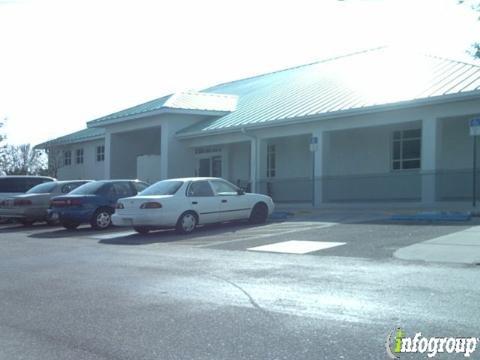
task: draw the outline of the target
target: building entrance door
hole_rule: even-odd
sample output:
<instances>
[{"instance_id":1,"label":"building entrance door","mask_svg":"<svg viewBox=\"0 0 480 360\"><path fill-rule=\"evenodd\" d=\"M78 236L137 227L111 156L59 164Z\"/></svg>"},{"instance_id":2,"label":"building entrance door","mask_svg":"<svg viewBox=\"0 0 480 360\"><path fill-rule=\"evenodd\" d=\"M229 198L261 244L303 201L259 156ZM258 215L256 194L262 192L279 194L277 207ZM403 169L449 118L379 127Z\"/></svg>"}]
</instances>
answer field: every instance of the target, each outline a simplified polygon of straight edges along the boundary
<instances>
[{"instance_id":1,"label":"building entrance door","mask_svg":"<svg viewBox=\"0 0 480 360\"><path fill-rule=\"evenodd\" d=\"M196 172L197 176L202 177L222 177L222 157L223 156L219 155L214 156L204 157L197 159L197 165Z\"/></svg>"}]
</instances>

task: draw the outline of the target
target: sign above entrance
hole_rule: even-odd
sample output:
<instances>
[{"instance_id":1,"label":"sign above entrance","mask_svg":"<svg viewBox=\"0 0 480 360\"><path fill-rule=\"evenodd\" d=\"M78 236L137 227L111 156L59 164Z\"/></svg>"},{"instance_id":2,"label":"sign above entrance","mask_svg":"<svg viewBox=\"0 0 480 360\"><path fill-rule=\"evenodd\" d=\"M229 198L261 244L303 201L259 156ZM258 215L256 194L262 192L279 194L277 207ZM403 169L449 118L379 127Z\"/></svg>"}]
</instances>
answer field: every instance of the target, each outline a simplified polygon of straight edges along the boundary
<instances>
[{"instance_id":1,"label":"sign above entrance","mask_svg":"<svg viewBox=\"0 0 480 360\"><path fill-rule=\"evenodd\" d=\"M469 123L470 129L470 135L472 136L476 136L480 135L480 117L472 119L471 119Z\"/></svg>"}]
</instances>

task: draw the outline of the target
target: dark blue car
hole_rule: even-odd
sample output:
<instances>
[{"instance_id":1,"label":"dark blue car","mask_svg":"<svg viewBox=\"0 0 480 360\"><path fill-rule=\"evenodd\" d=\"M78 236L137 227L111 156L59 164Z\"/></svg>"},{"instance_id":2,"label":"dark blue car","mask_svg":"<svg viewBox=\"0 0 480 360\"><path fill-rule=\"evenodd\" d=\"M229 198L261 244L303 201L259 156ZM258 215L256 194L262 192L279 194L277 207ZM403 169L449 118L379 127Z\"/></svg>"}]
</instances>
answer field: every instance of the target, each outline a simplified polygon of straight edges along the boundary
<instances>
[{"instance_id":1,"label":"dark blue car","mask_svg":"<svg viewBox=\"0 0 480 360\"><path fill-rule=\"evenodd\" d=\"M62 225L68 229L74 229L84 223L89 223L95 229L103 229L108 228L111 224L111 216L114 211L117 199L133 196L142 191L149 186L148 184L137 180L103 180L88 183L79 187L67 195L55 197L52 199L50 208L48 212L50 220L59 220Z\"/></svg>"}]
</instances>

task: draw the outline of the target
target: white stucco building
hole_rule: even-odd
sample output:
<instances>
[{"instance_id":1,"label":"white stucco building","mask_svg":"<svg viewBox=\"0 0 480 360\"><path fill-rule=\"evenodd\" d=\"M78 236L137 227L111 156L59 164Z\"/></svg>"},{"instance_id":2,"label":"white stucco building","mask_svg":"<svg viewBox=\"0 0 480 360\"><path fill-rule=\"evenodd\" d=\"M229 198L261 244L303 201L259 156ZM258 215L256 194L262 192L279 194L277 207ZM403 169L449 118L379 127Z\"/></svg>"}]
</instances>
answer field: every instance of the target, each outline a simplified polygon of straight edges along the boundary
<instances>
[{"instance_id":1,"label":"white stucco building","mask_svg":"<svg viewBox=\"0 0 480 360\"><path fill-rule=\"evenodd\" d=\"M58 178L65 179L137 178L151 182L166 178L189 176L220 176L254 191L268 193L278 202L311 202L318 206L331 203L400 202L431 204L449 201L467 201L471 198L472 180L472 138L469 134L469 120L480 115L480 66L419 54L408 54L387 48L379 48L215 86L198 92L193 91L170 95L88 122L86 129L37 146L61 154Z\"/></svg>"}]
</instances>

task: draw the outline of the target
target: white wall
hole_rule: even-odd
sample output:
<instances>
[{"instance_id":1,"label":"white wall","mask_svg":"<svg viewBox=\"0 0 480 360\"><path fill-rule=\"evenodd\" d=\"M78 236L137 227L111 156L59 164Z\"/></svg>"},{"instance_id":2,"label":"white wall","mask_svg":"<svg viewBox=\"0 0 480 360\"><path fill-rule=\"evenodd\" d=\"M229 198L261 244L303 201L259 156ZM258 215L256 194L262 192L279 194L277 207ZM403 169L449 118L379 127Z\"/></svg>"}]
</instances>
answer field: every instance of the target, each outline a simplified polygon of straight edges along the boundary
<instances>
[{"instance_id":1,"label":"white wall","mask_svg":"<svg viewBox=\"0 0 480 360\"><path fill-rule=\"evenodd\" d=\"M455 118L441 119L441 130L442 128L441 145L439 151L439 158L438 165L440 169L469 169L472 167L473 147L473 139L469 134L469 121L470 117L461 117Z\"/></svg>"},{"instance_id":2,"label":"white wall","mask_svg":"<svg viewBox=\"0 0 480 360\"><path fill-rule=\"evenodd\" d=\"M68 166L64 166L62 165L58 171L58 179L62 180L83 179L91 179L96 180L105 179L104 162L98 162L96 159L96 148L100 145L104 145L104 140L96 140L73 144L66 146L59 147L59 151L70 150L72 155L72 164ZM84 164L76 164L76 150L82 148L84 151Z\"/></svg>"},{"instance_id":3,"label":"white wall","mask_svg":"<svg viewBox=\"0 0 480 360\"><path fill-rule=\"evenodd\" d=\"M276 178L303 178L312 176L312 155L309 149L309 145L311 136L309 133L308 135L304 135L288 137L275 138L264 141L261 147L261 156L260 179L266 178L267 144L274 144L276 149Z\"/></svg>"},{"instance_id":4,"label":"white wall","mask_svg":"<svg viewBox=\"0 0 480 360\"><path fill-rule=\"evenodd\" d=\"M330 146L327 158L325 164L325 171L324 175L354 175L371 174L390 173L392 165L392 135L395 130L402 130L422 127L421 122L412 122L388 126L384 126L328 132Z\"/></svg>"},{"instance_id":5,"label":"white wall","mask_svg":"<svg viewBox=\"0 0 480 360\"><path fill-rule=\"evenodd\" d=\"M116 133L111 135L110 174L111 178L121 179L119 178L132 179L139 178L137 171L137 157L143 155L160 155L160 145L161 131L159 127L146 130L141 130L128 132ZM158 165L159 169L161 165L159 161Z\"/></svg>"},{"instance_id":6,"label":"white wall","mask_svg":"<svg viewBox=\"0 0 480 360\"><path fill-rule=\"evenodd\" d=\"M204 119L203 117L188 115L168 115L165 121L163 128L166 132L166 139L168 143L168 167L167 174L168 178L189 177L194 176L195 172L195 168L194 149L190 147L184 142L180 141L176 136L176 133L180 130Z\"/></svg>"},{"instance_id":7,"label":"white wall","mask_svg":"<svg viewBox=\"0 0 480 360\"><path fill-rule=\"evenodd\" d=\"M121 170L121 159L129 159L128 164L133 163L128 153L131 149L128 141L122 143L118 141L120 135L128 137L129 132L141 130L149 131L155 128L161 128L161 138L159 143L161 159L159 166L161 166L161 178L168 178L193 176L195 163L194 158L194 150L186 143L179 140L176 136L176 132L195 123L206 119L205 116L182 114L163 114L110 125L106 128L107 136L111 136L112 142L112 149L110 164L110 173L112 177L116 175L130 173L134 171L132 166L128 165L128 169ZM122 152L126 157L114 155L117 152ZM141 154L137 150L137 155L145 155L146 151ZM158 154L156 151L151 153Z\"/></svg>"}]
</instances>

